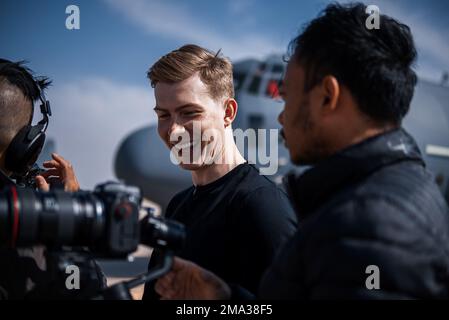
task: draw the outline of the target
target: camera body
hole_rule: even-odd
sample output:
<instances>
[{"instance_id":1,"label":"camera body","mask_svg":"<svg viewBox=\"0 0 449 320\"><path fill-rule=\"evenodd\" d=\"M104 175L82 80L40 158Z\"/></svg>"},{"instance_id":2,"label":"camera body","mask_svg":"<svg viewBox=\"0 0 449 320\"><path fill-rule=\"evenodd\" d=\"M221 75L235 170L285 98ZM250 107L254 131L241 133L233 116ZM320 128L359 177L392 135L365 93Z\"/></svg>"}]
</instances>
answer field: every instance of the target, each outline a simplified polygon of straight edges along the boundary
<instances>
[{"instance_id":1,"label":"camera body","mask_svg":"<svg viewBox=\"0 0 449 320\"><path fill-rule=\"evenodd\" d=\"M182 245L184 238L184 230L183 226L173 221L169 221L150 214L139 222L139 213L142 199L140 191L137 187L129 186L116 182L108 182L99 185L92 191L82 191L71 193L60 190L51 190L47 192L13 186L8 187L0 192L0 246L17 247L26 247L40 244L44 245L50 250L59 248L63 246L80 247L88 247L96 257L107 258L124 258L136 250L139 243L175 250Z\"/></svg>"},{"instance_id":2,"label":"camera body","mask_svg":"<svg viewBox=\"0 0 449 320\"><path fill-rule=\"evenodd\" d=\"M110 182L99 185L95 188L93 195L102 201L104 213L110 218L104 219L105 229L99 242L90 246L92 252L95 253L115 257L125 256L135 251L140 242L140 235L139 212L141 205L142 199L140 191L137 187L127 186L123 184Z\"/></svg>"}]
</instances>

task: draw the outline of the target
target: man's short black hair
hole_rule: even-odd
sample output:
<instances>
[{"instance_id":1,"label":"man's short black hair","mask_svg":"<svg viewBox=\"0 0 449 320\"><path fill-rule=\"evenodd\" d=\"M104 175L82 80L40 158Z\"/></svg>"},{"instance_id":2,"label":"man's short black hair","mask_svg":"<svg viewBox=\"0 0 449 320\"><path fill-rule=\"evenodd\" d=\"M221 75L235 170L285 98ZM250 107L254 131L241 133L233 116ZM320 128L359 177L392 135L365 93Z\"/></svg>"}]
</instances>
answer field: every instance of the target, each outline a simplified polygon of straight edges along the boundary
<instances>
[{"instance_id":1,"label":"man's short black hair","mask_svg":"<svg viewBox=\"0 0 449 320\"><path fill-rule=\"evenodd\" d=\"M12 85L20 89L22 93L29 101L33 102L39 99L39 95L41 90L45 90L52 82L46 77L34 77L32 72L29 68L24 65L25 63L24 61L14 62L4 59L0 59L0 80L6 80Z\"/></svg>"},{"instance_id":2,"label":"man's short black hair","mask_svg":"<svg viewBox=\"0 0 449 320\"><path fill-rule=\"evenodd\" d=\"M306 76L305 91L309 91L327 75L332 75L352 93L362 112L379 122L399 124L408 111L417 80L416 73L411 69L417 55L413 39L409 27L385 15L380 15L380 29L368 29L365 24L369 14L365 13L366 5L359 3L352 3L347 5L333 4L328 5L317 18L311 21L300 35L291 41L289 48L291 57L295 59L304 67Z\"/></svg>"},{"instance_id":3,"label":"man's short black hair","mask_svg":"<svg viewBox=\"0 0 449 320\"><path fill-rule=\"evenodd\" d=\"M24 65L23 61L17 62L13 62L4 59L0 59L0 153L7 147L14 136L21 128L27 124L31 123L33 112L32 106L35 101L39 99L40 92L46 89L51 83L47 77L34 77L32 71Z\"/></svg>"}]
</instances>

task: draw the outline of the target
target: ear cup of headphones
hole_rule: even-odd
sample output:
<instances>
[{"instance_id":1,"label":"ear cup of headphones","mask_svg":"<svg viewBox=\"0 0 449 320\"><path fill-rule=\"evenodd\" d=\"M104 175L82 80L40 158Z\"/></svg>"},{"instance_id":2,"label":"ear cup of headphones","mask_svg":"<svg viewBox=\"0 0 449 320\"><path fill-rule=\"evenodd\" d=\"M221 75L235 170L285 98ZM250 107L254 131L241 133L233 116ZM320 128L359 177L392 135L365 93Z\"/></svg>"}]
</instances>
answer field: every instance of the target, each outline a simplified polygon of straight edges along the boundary
<instances>
[{"instance_id":1,"label":"ear cup of headphones","mask_svg":"<svg viewBox=\"0 0 449 320\"><path fill-rule=\"evenodd\" d=\"M18 132L11 142L6 151L5 160L5 165L6 169L14 173L21 174L27 172L36 161L45 143L45 133L39 130L34 130L33 126L27 125Z\"/></svg>"}]
</instances>

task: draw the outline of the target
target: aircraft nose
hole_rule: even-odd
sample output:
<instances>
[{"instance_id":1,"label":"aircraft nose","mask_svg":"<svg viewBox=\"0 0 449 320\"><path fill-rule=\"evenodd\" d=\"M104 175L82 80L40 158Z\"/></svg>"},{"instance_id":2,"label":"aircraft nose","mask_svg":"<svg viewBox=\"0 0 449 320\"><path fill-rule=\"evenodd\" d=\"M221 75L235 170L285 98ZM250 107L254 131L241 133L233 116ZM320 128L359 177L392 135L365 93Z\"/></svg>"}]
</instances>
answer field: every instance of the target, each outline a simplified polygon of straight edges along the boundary
<instances>
[{"instance_id":1,"label":"aircraft nose","mask_svg":"<svg viewBox=\"0 0 449 320\"><path fill-rule=\"evenodd\" d=\"M153 174L158 164L166 163L168 151L158 134L156 126L152 125L136 131L127 136L120 144L117 150L114 163L115 173L118 178L132 183L137 184L143 179Z\"/></svg>"},{"instance_id":2,"label":"aircraft nose","mask_svg":"<svg viewBox=\"0 0 449 320\"><path fill-rule=\"evenodd\" d=\"M128 135L120 144L116 153L114 166L116 177L126 183L140 188L143 196L159 204L163 208L166 206L173 195L189 185L190 181L190 176L189 172L179 168L170 161L169 150L160 137L155 124L136 131Z\"/></svg>"},{"instance_id":3,"label":"aircraft nose","mask_svg":"<svg viewBox=\"0 0 449 320\"><path fill-rule=\"evenodd\" d=\"M283 126L283 115L284 111L281 111L278 116L278 119L277 119L279 123Z\"/></svg>"}]
</instances>

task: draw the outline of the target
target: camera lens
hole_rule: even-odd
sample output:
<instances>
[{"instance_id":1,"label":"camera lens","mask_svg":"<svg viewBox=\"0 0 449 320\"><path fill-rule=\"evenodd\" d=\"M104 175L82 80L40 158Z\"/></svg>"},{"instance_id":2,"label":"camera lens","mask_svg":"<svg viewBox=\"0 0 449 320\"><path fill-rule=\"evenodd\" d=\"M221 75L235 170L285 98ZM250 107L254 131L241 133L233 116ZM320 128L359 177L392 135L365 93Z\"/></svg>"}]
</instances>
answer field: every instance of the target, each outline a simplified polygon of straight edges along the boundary
<instances>
[{"instance_id":1,"label":"camera lens","mask_svg":"<svg viewBox=\"0 0 449 320\"><path fill-rule=\"evenodd\" d=\"M12 247L45 244L49 246L67 245L86 246L94 245L103 232L105 227L104 204L92 193L85 192L69 193L57 190L49 192L39 192L29 189L11 187L0 193L0 244L7 244Z\"/></svg>"},{"instance_id":2,"label":"camera lens","mask_svg":"<svg viewBox=\"0 0 449 320\"><path fill-rule=\"evenodd\" d=\"M139 211L142 199L138 188L113 182L109 182L97 186L93 192L85 191L70 193L59 190L52 190L48 192L39 191L29 188L18 188L14 186L6 188L0 192L0 246L23 247L41 244L50 248L63 246L80 247L88 247L90 251L99 257L125 257L136 250L139 243L157 247L162 247L175 250L181 247L185 236L184 227L176 222L154 217L151 213L139 224Z\"/></svg>"}]
</instances>

